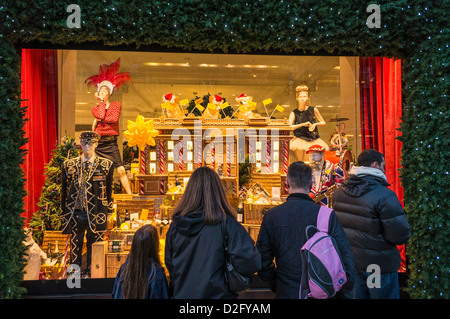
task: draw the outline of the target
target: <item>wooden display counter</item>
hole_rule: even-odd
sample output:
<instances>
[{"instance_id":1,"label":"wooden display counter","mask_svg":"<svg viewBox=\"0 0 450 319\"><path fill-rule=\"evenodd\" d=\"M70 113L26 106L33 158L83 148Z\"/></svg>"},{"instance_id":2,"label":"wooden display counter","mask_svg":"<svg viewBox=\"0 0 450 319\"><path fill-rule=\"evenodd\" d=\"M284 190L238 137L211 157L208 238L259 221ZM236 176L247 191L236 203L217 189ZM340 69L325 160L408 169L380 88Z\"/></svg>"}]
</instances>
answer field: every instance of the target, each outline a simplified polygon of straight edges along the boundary
<instances>
[{"instance_id":1,"label":"wooden display counter","mask_svg":"<svg viewBox=\"0 0 450 319\"><path fill-rule=\"evenodd\" d=\"M134 233L138 229L133 229L129 230L113 230L114 232L124 234L120 239L116 236L112 239L97 242L92 245L92 251L91 278L112 278L116 276L121 266L125 261L129 253ZM161 262L164 267L164 255L166 234L169 228L169 225L160 224L155 226L159 231L159 239L160 243L159 252ZM123 250L119 251L111 250L111 241L116 241L118 240L123 240Z\"/></svg>"}]
</instances>

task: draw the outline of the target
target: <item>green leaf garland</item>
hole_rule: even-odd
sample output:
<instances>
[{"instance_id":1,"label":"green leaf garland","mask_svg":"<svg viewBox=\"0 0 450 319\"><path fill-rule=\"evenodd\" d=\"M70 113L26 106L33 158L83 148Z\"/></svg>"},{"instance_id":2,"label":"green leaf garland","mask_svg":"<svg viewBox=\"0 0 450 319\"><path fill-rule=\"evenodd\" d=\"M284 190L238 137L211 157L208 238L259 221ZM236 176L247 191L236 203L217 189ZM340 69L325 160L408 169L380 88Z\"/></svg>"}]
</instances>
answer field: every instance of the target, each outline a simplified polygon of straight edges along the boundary
<instances>
[{"instance_id":1,"label":"green leaf garland","mask_svg":"<svg viewBox=\"0 0 450 319\"><path fill-rule=\"evenodd\" d=\"M66 24L68 2L44 0L38 1L3 0L0 7L0 203L0 298L21 297L20 284L23 266L22 225L24 182L21 168L24 152L21 148L26 142L23 135L24 112L20 105L20 52L16 51L15 45L42 42L43 48L48 44L59 46L75 45L81 48L91 44L100 45L106 49L122 46L131 49L157 49L224 53L321 54L394 57L402 59L403 92L403 119L400 139L403 143L401 176L404 189L405 206L413 237L407 245L408 263L408 292L411 298L450 298L449 256L450 238L449 171L448 164L450 123L448 102L449 46L450 42L448 20L445 15L450 11L449 1L432 1L380 0L375 3L381 7L381 28L369 29L366 24L369 13L365 9L374 1L300 0L222 0L199 1L195 0L165 1L112 0L94 1L81 0L76 2L81 8L81 28L69 29Z\"/></svg>"}]
</instances>

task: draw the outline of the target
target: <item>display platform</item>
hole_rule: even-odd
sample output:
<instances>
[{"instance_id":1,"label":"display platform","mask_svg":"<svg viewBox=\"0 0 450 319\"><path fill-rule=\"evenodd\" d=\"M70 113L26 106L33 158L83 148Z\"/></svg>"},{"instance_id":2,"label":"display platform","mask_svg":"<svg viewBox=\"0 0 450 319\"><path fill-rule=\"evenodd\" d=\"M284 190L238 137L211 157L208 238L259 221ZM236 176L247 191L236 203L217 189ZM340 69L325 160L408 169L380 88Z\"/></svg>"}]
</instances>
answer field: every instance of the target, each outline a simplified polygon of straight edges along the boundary
<instances>
[{"instance_id":1,"label":"display platform","mask_svg":"<svg viewBox=\"0 0 450 319\"><path fill-rule=\"evenodd\" d=\"M239 183L239 163L251 162L251 173L256 172L267 174L267 179L271 178L270 174L278 174L285 175L289 164L289 142L291 129L285 120L267 120L253 124L248 121L236 119L157 118L152 119L154 127L159 133L155 138L155 146L146 145L144 150L139 151L139 164L132 164L133 182L135 189L139 195L164 195L172 188L178 185L185 186L191 174L196 167L207 165L216 171L224 182L229 197L238 197Z\"/></svg>"}]
</instances>

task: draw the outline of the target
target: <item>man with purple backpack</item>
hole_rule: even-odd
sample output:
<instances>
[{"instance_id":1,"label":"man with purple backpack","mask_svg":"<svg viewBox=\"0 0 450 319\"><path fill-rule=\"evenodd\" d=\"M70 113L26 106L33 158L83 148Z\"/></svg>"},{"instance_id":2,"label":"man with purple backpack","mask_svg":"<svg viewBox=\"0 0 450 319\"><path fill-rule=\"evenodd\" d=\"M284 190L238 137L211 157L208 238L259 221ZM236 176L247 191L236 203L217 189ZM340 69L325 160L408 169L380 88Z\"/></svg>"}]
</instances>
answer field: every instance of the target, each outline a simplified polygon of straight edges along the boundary
<instances>
[{"instance_id":1,"label":"man with purple backpack","mask_svg":"<svg viewBox=\"0 0 450 319\"><path fill-rule=\"evenodd\" d=\"M333 211L321 211L320 215L326 218L317 223L320 206L314 203L312 199L308 196L312 181L312 172L310 166L302 162L295 162L289 166L287 174L287 181L290 194L285 203L273 208L264 215L257 242L257 247L261 254L261 269L258 273L259 277L265 282L276 295L276 298L283 299L314 298L314 295L308 294L313 287L307 285L308 279L312 279L310 275L315 272L308 268L312 258L305 255L305 245L312 236L323 228L329 236L325 236L329 242L333 242L339 257L332 262L341 263L344 271L343 278L338 278L341 284L337 290L330 293L328 297L345 298L353 287L355 267L351 248L342 227ZM300 292L300 286L303 279L302 287L306 286L307 291Z\"/></svg>"},{"instance_id":2,"label":"man with purple backpack","mask_svg":"<svg viewBox=\"0 0 450 319\"><path fill-rule=\"evenodd\" d=\"M401 259L397 245L407 244L411 234L406 214L396 194L388 188L389 184L385 174L385 162L384 155L375 149L366 149L360 153L357 159L358 166L353 166L349 172L349 176L334 194L332 200L332 205L338 218L342 225L347 236L355 258L355 284L352 293L354 299L400 299L398 271Z\"/></svg>"}]
</instances>

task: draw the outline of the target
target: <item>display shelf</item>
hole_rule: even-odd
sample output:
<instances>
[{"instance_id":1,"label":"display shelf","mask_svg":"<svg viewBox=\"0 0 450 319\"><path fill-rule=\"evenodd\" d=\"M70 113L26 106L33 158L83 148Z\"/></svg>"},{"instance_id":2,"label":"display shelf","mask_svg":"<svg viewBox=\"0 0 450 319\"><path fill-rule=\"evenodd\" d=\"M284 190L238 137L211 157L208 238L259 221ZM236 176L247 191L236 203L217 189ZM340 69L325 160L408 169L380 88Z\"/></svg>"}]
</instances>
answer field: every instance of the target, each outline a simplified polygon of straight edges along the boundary
<instances>
[{"instance_id":1,"label":"display shelf","mask_svg":"<svg viewBox=\"0 0 450 319\"><path fill-rule=\"evenodd\" d=\"M174 183L174 176L177 175L183 185L197 167L206 165L218 172L228 191L228 195L238 196L239 184L239 163L246 159L247 155L252 156L253 170L268 174L286 174L289 162L289 144L291 129L286 120L259 118L260 122L254 127L244 120L230 119L215 119L197 120L196 125L176 126L180 124L178 119L154 118L154 126L160 133L155 139L155 146L148 146L139 153L139 173L134 174L134 178L139 185L138 189L140 195L165 195ZM275 175L274 187L279 187L285 194L285 185L281 185L281 178ZM269 180L272 176L265 175L264 179Z\"/></svg>"}]
</instances>

